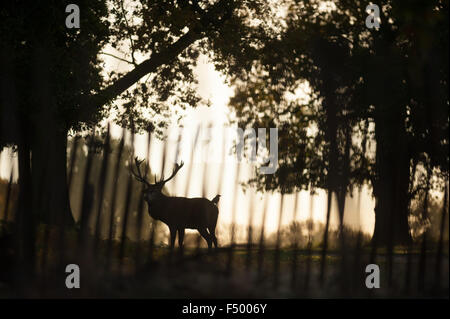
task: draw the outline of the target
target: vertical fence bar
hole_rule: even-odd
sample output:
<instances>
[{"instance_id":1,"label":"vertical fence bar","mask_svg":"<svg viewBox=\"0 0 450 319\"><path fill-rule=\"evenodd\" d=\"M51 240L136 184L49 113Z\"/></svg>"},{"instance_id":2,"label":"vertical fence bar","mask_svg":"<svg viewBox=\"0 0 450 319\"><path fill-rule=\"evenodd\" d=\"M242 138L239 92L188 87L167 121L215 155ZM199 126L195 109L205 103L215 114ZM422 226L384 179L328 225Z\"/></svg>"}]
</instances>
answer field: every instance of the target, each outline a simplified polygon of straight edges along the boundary
<instances>
[{"instance_id":1,"label":"vertical fence bar","mask_svg":"<svg viewBox=\"0 0 450 319\"><path fill-rule=\"evenodd\" d=\"M135 262L135 270L136 270L141 267L142 255L142 242L141 244L142 236L142 222L143 218L144 202L143 185L139 185L139 193L137 217L136 221L137 225L136 230L136 241Z\"/></svg>"},{"instance_id":2,"label":"vertical fence bar","mask_svg":"<svg viewBox=\"0 0 450 319\"><path fill-rule=\"evenodd\" d=\"M127 232L129 216L130 209L131 203L131 196L133 189L133 184L131 175L129 175L127 179L127 184L125 201L123 217L119 251L119 270L121 275L122 273L124 264L125 253L127 242Z\"/></svg>"},{"instance_id":3,"label":"vertical fence bar","mask_svg":"<svg viewBox=\"0 0 450 319\"><path fill-rule=\"evenodd\" d=\"M155 243L158 226L158 221L155 219L151 219L151 226L149 238L148 250L147 263L152 267L155 260ZM149 135L149 141L148 156L150 156L151 139L151 135ZM150 157L148 157L149 172L150 171L151 171L150 161ZM154 174L154 181L152 182L156 183L157 179L156 174ZM148 208L149 210L152 208Z\"/></svg>"},{"instance_id":4,"label":"vertical fence bar","mask_svg":"<svg viewBox=\"0 0 450 319\"><path fill-rule=\"evenodd\" d=\"M205 198L206 196L206 186L207 180L208 166L208 162L206 159L206 163L204 162L205 158L202 158L202 197ZM205 230L205 235L209 235L208 238L208 252L212 252L211 251L210 245L212 245L212 238L211 233L210 235L206 229ZM211 124L208 124L207 129L208 134L210 134L211 126ZM208 148L210 140L206 140L205 144L208 144ZM209 155L209 151L208 149L208 153Z\"/></svg>"},{"instance_id":5,"label":"vertical fence bar","mask_svg":"<svg viewBox=\"0 0 450 319\"><path fill-rule=\"evenodd\" d=\"M78 241L79 249L81 249L80 253L86 256L86 252L89 228L89 220L94 200L94 190L93 186L89 180L91 175L92 169L92 165L94 154L94 146L95 130L93 129L92 135L89 142L88 149L87 162L83 181L82 186L83 184L81 203L82 203L81 208L80 231Z\"/></svg>"},{"instance_id":6,"label":"vertical fence bar","mask_svg":"<svg viewBox=\"0 0 450 319\"><path fill-rule=\"evenodd\" d=\"M181 262L181 260L184 255L184 244L183 246L185 234L185 229L181 230L178 233L178 242L179 246L178 251L180 259ZM183 128L180 128L180 130L177 139L177 143L175 153L175 163L178 163L179 158L180 154L180 148L183 134ZM177 181L179 181L175 178L173 182L173 189L176 190L177 188Z\"/></svg>"},{"instance_id":7,"label":"vertical fence bar","mask_svg":"<svg viewBox=\"0 0 450 319\"><path fill-rule=\"evenodd\" d=\"M117 196L119 175L120 173L120 166L124 149L126 134L126 132L123 128L121 139L119 143L115 166L113 174L112 187L111 206L109 220L109 225L107 249L107 259L106 270L111 271L112 267L113 259L112 261L113 255L114 232L115 226L114 227L115 220L115 213L116 207L118 200Z\"/></svg>"},{"instance_id":8,"label":"vertical fence bar","mask_svg":"<svg viewBox=\"0 0 450 319\"><path fill-rule=\"evenodd\" d=\"M297 272L298 256L299 240L298 236L300 236L301 232L300 224L297 222L297 218L298 202L299 192L295 192L295 197L294 210L293 215L292 230L294 233L294 238L292 254L291 277L291 289L295 289L297 281Z\"/></svg>"},{"instance_id":9,"label":"vertical fence bar","mask_svg":"<svg viewBox=\"0 0 450 319\"><path fill-rule=\"evenodd\" d=\"M441 283L442 262L444 233L445 231L445 222L447 213L448 195L448 180L445 185L444 192L443 208L442 209L440 225L440 231L438 244L436 253L435 274L435 286L439 291Z\"/></svg>"},{"instance_id":10,"label":"vertical fence bar","mask_svg":"<svg viewBox=\"0 0 450 319\"><path fill-rule=\"evenodd\" d=\"M197 148L197 145L200 132L201 128L200 124L197 128L195 136L193 145L191 150L189 167L188 174L186 181L185 189L184 192L184 196L187 197L189 192L190 182L191 178L191 174L193 166L194 155Z\"/></svg>"},{"instance_id":11,"label":"vertical fence bar","mask_svg":"<svg viewBox=\"0 0 450 319\"><path fill-rule=\"evenodd\" d=\"M323 239L323 245L321 253L320 269L319 280L320 285L323 286L325 278L326 264L326 256L328 248L328 241L329 227L331 210L332 200L332 195L333 193L331 189L327 189L327 204L326 221Z\"/></svg>"},{"instance_id":12,"label":"vertical fence bar","mask_svg":"<svg viewBox=\"0 0 450 319\"><path fill-rule=\"evenodd\" d=\"M361 207L361 196L362 192L361 187L358 191L357 205L358 223L357 222L358 229L355 247L354 256L353 270L353 274L359 274L361 271L361 254L362 242ZM355 275L357 276L352 276L353 280L353 284L352 287L355 292L360 286L360 279L361 281L362 276Z\"/></svg>"},{"instance_id":13,"label":"vertical fence bar","mask_svg":"<svg viewBox=\"0 0 450 319\"><path fill-rule=\"evenodd\" d=\"M279 210L279 216L277 233L275 249L274 256L274 277L273 286L274 288L278 288L279 282L280 260L281 232L282 222L283 210L285 195L283 191L281 194Z\"/></svg>"},{"instance_id":14,"label":"vertical fence bar","mask_svg":"<svg viewBox=\"0 0 450 319\"><path fill-rule=\"evenodd\" d=\"M346 191L342 190L335 193L341 193L337 197L338 202L339 224L339 251L341 259L341 263L340 268L341 271L340 276L340 288L342 294L347 295L348 293L348 288L347 283L349 282L347 268L348 259L346 237L344 221L345 208L346 198Z\"/></svg>"},{"instance_id":15,"label":"vertical fence bar","mask_svg":"<svg viewBox=\"0 0 450 319\"><path fill-rule=\"evenodd\" d=\"M268 201L268 197L266 193L264 196L263 212L260 236L259 240L257 268L257 283L261 282L263 278L264 265L265 245L265 227L267 211Z\"/></svg>"},{"instance_id":16,"label":"vertical fence bar","mask_svg":"<svg viewBox=\"0 0 450 319\"><path fill-rule=\"evenodd\" d=\"M428 230L426 228L422 235L422 242L419 262L418 277L418 287L420 292L423 292L425 288L426 269L427 249L427 234ZM427 220L428 216L429 200L429 196L432 171L430 167L428 167L427 172L427 185L426 185L423 209L422 216L423 220Z\"/></svg>"},{"instance_id":17,"label":"vertical fence bar","mask_svg":"<svg viewBox=\"0 0 450 319\"><path fill-rule=\"evenodd\" d=\"M306 260L304 288L307 292L309 290L310 276L311 269L312 247L312 234L314 227L313 215L314 207L314 196L311 192L310 199L310 206L309 219L307 223L308 225L308 239L306 253Z\"/></svg>"},{"instance_id":18,"label":"vertical fence bar","mask_svg":"<svg viewBox=\"0 0 450 319\"><path fill-rule=\"evenodd\" d=\"M101 224L102 220L101 217L104 200L104 192L108 169L110 148L110 126L108 123L105 141L103 143L103 154L100 174L99 179L99 194L97 202L97 208L95 224L94 250L96 258L99 256L98 252L99 248L99 244L101 239Z\"/></svg>"},{"instance_id":19,"label":"vertical fence bar","mask_svg":"<svg viewBox=\"0 0 450 319\"><path fill-rule=\"evenodd\" d=\"M411 285L412 262L413 246L413 242L412 237L411 239L408 243L407 248L407 258L405 275L404 290L406 295L408 295L410 291ZM410 183L408 193L412 194L414 186L414 182L416 178L417 164L417 160L414 160L412 165L412 169ZM412 200L410 200L409 207L409 211L411 211L411 204Z\"/></svg>"},{"instance_id":20,"label":"vertical fence bar","mask_svg":"<svg viewBox=\"0 0 450 319\"><path fill-rule=\"evenodd\" d=\"M68 178L68 196L70 201L70 196L72 188L75 165L77 158L77 154L80 141L80 138L77 134L72 140L70 159L69 173ZM63 214L63 216L59 230L58 250L60 267L65 264L66 252L67 246L66 248L65 224L65 220L66 214Z\"/></svg>"},{"instance_id":21,"label":"vertical fence bar","mask_svg":"<svg viewBox=\"0 0 450 319\"><path fill-rule=\"evenodd\" d=\"M80 140L80 136L76 135L73 139L71 150L70 161L70 166L69 170L68 183L69 191L71 190L73 177L75 164L76 163L77 155L78 148Z\"/></svg>"},{"instance_id":22,"label":"vertical fence bar","mask_svg":"<svg viewBox=\"0 0 450 319\"><path fill-rule=\"evenodd\" d=\"M166 163L168 148L167 141L164 141L163 146L161 161L160 175L159 179L161 182L164 178L164 174ZM172 236L171 238L172 233L172 229L169 229L169 259L170 263L172 261L174 244L175 239L174 237L173 240L173 246L172 243ZM176 231L174 236L175 237L176 233Z\"/></svg>"},{"instance_id":23,"label":"vertical fence bar","mask_svg":"<svg viewBox=\"0 0 450 319\"><path fill-rule=\"evenodd\" d=\"M250 270L252 259L253 231L253 214L254 216L253 208L254 210L253 205L254 199L253 192L250 193L249 212L248 228L247 247L247 253L245 265L247 272Z\"/></svg>"},{"instance_id":24,"label":"vertical fence bar","mask_svg":"<svg viewBox=\"0 0 450 319\"><path fill-rule=\"evenodd\" d=\"M220 196L222 192L223 182L224 170L226 158L226 129L224 128L222 132L222 141L221 154L220 152L221 159L219 172L219 176L217 180L216 187L215 195L219 196L217 204L216 204L219 209L220 207ZM216 250L216 252L213 256L213 261L216 262L218 261L218 250ZM221 215L220 212L220 208L219 210L218 223ZM216 236L217 231L216 230L214 236ZM216 228L217 230L217 226L216 224Z\"/></svg>"},{"instance_id":25,"label":"vertical fence bar","mask_svg":"<svg viewBox=\"0 0 450 319\"><path fill-rule=\"evenodd\" d=\"M157 232L158 225L158 221L156 220L152 220L150 234L148 250L148 254L147 261L150 265L152 265L155 259L155 240Z\"/></svg>"},{"instance_id":26,"label":"vertical fence bar","mask_svg":"<svg viewBox=\"0 0 450 319\"><path fill-rule=\"evenodd\" d=\"M125 254L125 251L127 243L127 232L131 202L131 196L133 192L133 180L131 174L127 174L127 184L125 201L123 218L120 244L119 253L119 272L121 276L123 273L123 266ZM132 160L134 156L134 139L135 137L134 130L132 130L131 135L131 154L130 161L128 165L133 165Z\"/></svg>"},{"instance_id":27,"label":"vertical fence bar","mask_svg":"<svg viewBox=\"0 0 450 319\"><path fill-rule=\"evenodd\" d=\"M151 226L149 236L148 250L147 257L147 263L151 265L152 265L154 260L155 254L155 238L158 225L158 224L157 220L151 218ZM149 130L147 156L149 171L151 171L150 160L151 148L152 136L150 131ZM154 177L154 184L156 181L156 174ZM150 210L149 206L148 209Z\"/></svg>"},{"instance_id":28,"label":"vertical fence bar","mask_svg":"<svg viewBox=\"0 0 450 319\"><path fill-rule=\"evenodd\" d=\"M233 204L232 213L230 241L230 246L228 251L228 255L226 271L228 275L232 275L233 265L234 253L236 225L235 224L237 205L237 201L239 186L239 181L241 164L239 161L236 167L235 177L235 180L233 184L235 188L233 194Z\"/></svg>"},{"instance_id":29,"label":"vertical fence bar","mask_svg":"<svg viewBox=\"0 0 450 319\"><path fill-rule=\"evenodd\" d=\"M142 237L142 224L144 212L144 192L145 190L143 185L140 186L139 197L138 211L137 220L137 243L135 259L137 268L141 266L142 258L142 245L141 241ZM151 144L151 133L152 132L148 131L147 149L146 158L146 164L149 171L150 164L149 164Z\"/></svg>"}]
</instances>

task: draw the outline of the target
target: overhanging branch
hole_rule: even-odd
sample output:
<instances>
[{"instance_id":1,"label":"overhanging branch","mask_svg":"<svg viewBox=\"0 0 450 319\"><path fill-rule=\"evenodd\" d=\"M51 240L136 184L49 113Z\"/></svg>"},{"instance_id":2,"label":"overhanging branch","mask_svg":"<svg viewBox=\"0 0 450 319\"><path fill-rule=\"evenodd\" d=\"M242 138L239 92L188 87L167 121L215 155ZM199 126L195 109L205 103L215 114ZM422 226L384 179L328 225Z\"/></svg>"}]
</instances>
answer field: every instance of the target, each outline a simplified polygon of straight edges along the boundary
<instances>
[{"instance_id":1,"label":"overhanging branch","mask_svg":"<svg viewBox=\"0 0 450 319\"><path fill-rule=\"evenodd\" d=\"M188 32L171 45L160 52L154 54L147 60L138 65L131 71L126 74L114 83L97 94L89 96L80 108L79 119L81 121L87 122L94 110L100 108L118 96L140 80L143 76L156 71L158 67L170 63L184 50L196 41L206 35L198 29L191 28ZM218 25L223 25L225 19L222 12L231 12L235 0L220 0L209 9L206 14L201 19L200 23L201 27L206 28L211 27L214 20Z\"/></svg>"},{"instance_id":2,"label":"overhanging branch","mask_svg":"<svg viewBox=\"0 0 450 319\"><path fill-rule=\"evenodd\" d=\"M134 69L123 76L118 80L98 94L89 97L80 110L80 116L82 121L88 120L93 109L96 109L101 107L115 98L125 91L138 81L144 76L149 73L155 72L157 68L171 62L185 49L195 41L201 38L201 36L193 31L189 31L172 45L158 53L153 54L152 57L138 65Z\"/></svg>"}]
</instances>

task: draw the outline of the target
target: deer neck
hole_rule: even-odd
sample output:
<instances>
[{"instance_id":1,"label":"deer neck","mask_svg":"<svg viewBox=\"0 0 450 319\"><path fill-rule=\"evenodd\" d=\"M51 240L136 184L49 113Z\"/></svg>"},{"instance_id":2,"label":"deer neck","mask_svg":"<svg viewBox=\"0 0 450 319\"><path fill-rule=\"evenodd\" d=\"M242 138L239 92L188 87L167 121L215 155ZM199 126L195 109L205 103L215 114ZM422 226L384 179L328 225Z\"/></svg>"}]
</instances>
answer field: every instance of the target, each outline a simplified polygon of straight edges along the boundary
<instances>
[{"instance_id":1,"label":"deer neck","mask_svg":"<svg viewBox=\"0 0 450 319\"><path fill-rule=\"evenodd\" d=\"M156 197L151 200L147 201L150 216L156 219L164 221L166 213L166 209L165 209L167 201L170 197L165 195L161 192Z\"/></svg>"}]
</instances>

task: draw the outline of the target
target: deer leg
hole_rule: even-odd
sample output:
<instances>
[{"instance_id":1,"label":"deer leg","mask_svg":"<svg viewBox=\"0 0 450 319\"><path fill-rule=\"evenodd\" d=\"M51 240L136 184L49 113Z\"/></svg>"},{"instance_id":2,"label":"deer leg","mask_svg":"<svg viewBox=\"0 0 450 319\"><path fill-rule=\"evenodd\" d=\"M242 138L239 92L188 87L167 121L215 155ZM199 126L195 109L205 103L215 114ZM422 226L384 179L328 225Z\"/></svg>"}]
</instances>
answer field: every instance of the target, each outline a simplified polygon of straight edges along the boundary
<instances>
[{"instance_id":1,"label":"deer leg","mask_svg":"<svg viewBox=\"0 0 450 319\"><path fill-rule=\"evenodd\" d=\"M215 229L211 228L208 228L208 230L210 234L212 240L214 244L214 247L217 248L217 239L215 235Z\"/></svg>"},{"instance_id":2,"label":"deer leg","mask_svg":"<svg viewBox=\"0 0 450 319\"><path fill-rule=\"evenodd\" d=\"M212 246L211 240L211 236L208 232L206 228L199 228L198 230L202 237L206 240L208 245L208 249L210 250Z\"/></svg>"},{"instance_id":3,"label":"deer leg","mask_svg":"<svg viewBox=\"0 0 450 319\"><path fill-rule=\"evenodd\" d=\"M182 249L183 245L184 236L185 232L185 229L183 228L179 229L178 230L178 240L179 248Z\"/></svg>"},{"instance_id":4,"label":"deer leg","mask_svg":"<svg viewBox=\"0 0 450 319\"><path fill-rule=\"evenodd\" d=\"M175 242L176 234L176 229L169 228L170 234L170 249L173 250Z\"/></svg>"}]
</instances>

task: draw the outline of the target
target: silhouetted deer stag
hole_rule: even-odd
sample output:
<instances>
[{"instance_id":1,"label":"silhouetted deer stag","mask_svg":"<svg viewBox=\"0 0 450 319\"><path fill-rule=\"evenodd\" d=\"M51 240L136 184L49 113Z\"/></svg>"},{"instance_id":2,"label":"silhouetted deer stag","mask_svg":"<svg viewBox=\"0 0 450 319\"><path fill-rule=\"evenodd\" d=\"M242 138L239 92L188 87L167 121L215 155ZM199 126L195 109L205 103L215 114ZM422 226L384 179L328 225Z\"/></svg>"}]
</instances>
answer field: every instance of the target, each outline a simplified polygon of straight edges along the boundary
<instances>
[{"instance_id":1,"label":"silhouetted deer stag","mask_svg":"<svg viewBox=\"0 0 450 319\"><path fill-rule=\"evenodd\" d=\"M146 178L148 171L148 165L142 175L140 167L143 161L135 157L136 173L130 165L130 170L133 176L140 182L144 184L143 196L148 205L148 211L150 216L165 223L169 227L170 233L170 248L174 248L174 245L177 231L178 233L178 242L181 249L183 242L185 229L197 229L201 235L206 241L210 250L213 243L217 249L217 239L215 235L215 230L219 213L217 205L219 200L220 195L218 195L211 201L205 198L196 198L176 197L166 196L161 192L165 184L174 177L185 163L176 164L172 174L169 178L164 180L162 176L160 181L152 185Z\"/></svg>"}]
</instances>

